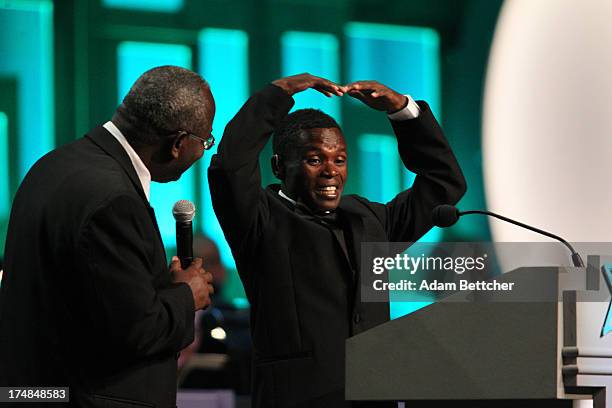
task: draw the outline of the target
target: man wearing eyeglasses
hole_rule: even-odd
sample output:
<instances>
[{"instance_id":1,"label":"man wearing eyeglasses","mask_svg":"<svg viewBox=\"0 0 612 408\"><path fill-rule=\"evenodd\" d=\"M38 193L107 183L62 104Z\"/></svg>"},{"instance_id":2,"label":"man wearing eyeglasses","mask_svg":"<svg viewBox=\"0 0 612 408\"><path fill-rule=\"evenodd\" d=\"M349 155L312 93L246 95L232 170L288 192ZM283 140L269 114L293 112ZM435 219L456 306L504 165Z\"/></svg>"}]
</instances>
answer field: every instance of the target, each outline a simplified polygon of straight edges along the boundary
<instances>
[{"instance_id":1,"label":"man wearing eyeglasses","mask_svg":"<svg viewBox=\"0 0 612 408\"><path fill-rule=\"evenodd\" d=\"M14 199L6 242L4 275L0 295L0 386L69 386L70 405L94 407L135 406L176 407L176 373L178 352L194 340L194 312L209 305L212 292L211 275L202 269L202 259L197 259L185 270L175 257L169 268L153 210L149 203L150 181L165 182L176 180L215 143L211 133L215 109L214 99L205 80L195 73L179 67L165 66L146 71L135 83L110 121L92 130L83 138L54 150L36 163L24 179Z\"/></svg>"}]
</instances>

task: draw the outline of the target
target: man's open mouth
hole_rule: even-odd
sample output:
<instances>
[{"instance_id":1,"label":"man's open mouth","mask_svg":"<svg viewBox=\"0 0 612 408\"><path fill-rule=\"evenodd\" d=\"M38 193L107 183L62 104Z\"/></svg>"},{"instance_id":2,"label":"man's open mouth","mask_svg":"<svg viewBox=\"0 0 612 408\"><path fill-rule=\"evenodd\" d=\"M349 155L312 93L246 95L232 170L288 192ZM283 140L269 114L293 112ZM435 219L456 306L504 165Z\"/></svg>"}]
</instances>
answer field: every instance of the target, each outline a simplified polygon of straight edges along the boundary
<instances>
[{"instance_id":1,"label":"man's open mouth","mask_svg":"<svg viewBox=\"0 0 612 408\"><path fill-rule=\"evenodd\" d=\"M315 193L320 196L322 196L326 198L336 198L338 195L338 186L320 186L315 189Z\"/></svg>"}]
</instances>

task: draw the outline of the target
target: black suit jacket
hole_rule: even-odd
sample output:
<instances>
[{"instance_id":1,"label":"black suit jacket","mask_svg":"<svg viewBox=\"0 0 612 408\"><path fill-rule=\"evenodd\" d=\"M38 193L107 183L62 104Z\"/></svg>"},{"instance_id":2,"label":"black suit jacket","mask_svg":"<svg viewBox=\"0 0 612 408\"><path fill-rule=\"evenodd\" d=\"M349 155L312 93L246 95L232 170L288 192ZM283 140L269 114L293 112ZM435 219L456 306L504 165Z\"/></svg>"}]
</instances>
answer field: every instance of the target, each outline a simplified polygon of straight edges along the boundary
<instances>
[{"instance_id":1,"label":"black suit jacket","mask_svg":"<svg viewBox=\"0 0 612 408\"><path fill-rule=\"evenodd\" d=\"M251 319L255 358L253 399L255 407L335 407L344 405L344 343L347 338L389 320L388 303L361 303L358 289L360 243L366 241L415 241L431 228L431 209L441 203L455 203L465 191L465 182L454 156L426 104L421 104L422 112L418 119L391 123L397 136L400 155L406 167L418 175L411 190L402 192L387 204L374 203L355 195L343 196L338 211L346 242L346 253L330 229L278 195L279 185L261 189L258 157L275 126L286 115L294 101L280 88L271 85L250 98L229 124L209 169L209 179L214 208L232 251L251 306Z\"/></svg>"},{"instance_id":2,"label":"black suit jacket","mask_svg":"<svg viewBox=\"0 0 612 408\"><path fill-rule=\"evenodd\" d=\"M114 407L139 406L174 407L176 399L176 353L193 341L194 301L188 284L172 284L153 210L148 203L129 157L117 140L102 127L97 127L84 138L61 147L41 158L32 168L23 181L13 202L6 243L4 273L0 298L0 386L69 386L72 404L78 406Z\"/></svg>"}]
</instances>

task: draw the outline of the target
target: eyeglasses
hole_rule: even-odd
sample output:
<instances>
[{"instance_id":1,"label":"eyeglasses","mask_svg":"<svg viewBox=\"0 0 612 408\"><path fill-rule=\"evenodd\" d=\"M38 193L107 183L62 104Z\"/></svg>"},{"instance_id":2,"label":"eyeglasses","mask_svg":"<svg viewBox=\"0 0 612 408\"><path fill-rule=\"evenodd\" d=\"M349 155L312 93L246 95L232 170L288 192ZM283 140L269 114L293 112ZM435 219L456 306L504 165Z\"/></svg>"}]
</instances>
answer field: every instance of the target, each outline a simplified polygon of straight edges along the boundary
<instances>
[{"instance_id":1,"label":"eyeglasses","mask_svg":"<svg viewBox=\"0 0 612 408\"><path fill-rule=\"evenodd\" d=\"M198 140L202 145L204 149L204 150L208 150L212 148L214 146L215 140L214 135L213 137L212 133L205 139L183 130L182 130L177 133L182 134L183 134Z\"/></svg>"}]
</instances>

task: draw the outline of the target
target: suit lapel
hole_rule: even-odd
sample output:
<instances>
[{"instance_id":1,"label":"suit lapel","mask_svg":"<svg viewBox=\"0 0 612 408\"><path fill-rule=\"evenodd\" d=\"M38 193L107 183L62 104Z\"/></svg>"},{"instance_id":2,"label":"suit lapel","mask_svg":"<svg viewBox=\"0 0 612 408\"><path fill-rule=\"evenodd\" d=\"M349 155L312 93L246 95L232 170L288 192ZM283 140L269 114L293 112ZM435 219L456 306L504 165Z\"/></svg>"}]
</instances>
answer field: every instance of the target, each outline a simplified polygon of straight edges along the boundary
<instances>
[{"instance_id":1,"label":"suit lapel","mask_svg":"<svg viewBox=\"0 0 612 408\"><path fill-rule=\"evenodd\" d=\"M104 127L100 126L95 128L85 136L97 145L109 155L115 159L126 173L131 181L134 187L143 200L148 203L144 190L131 161L127 153L121 144Z\"/></svg>"},{"instance_id":2,"label":"suit lapel","mask_svg":"<svg viewBox=\"0 0 612 408\"><path fill-rule=\"evenodd\" d=\"M341 202L338 209L345 234L345 238L348 254L352 258L350 263L354 269L353 276L355 291L359 287L361 266L361 243L363 239L365 227L364 224L363 216L348 209L341 200Z\"/></svg>"},{"instance_id":3,"label":"suit lapel","mask_svg":"<svg viewBox=\"0 0 612 408\"><path fill-rule=\"evenodd\" d=\"M361 245L365 238L365 225L363 216L359 213L353 212L342 206L341 202L339 209L345 225L345 236L350 255L353 260L354 274L352 298L352 312L358 309L361 303L361 287L362 283L361 274L362 262L361 255L362 257Z\"/></svg>"},{"instance_id":4,"label":"suit lapel","mask_svg":"<svg viewBox=\"0 0 612 408\"><path fill-rule=\"evenodd\" d=\"M156 218L154 210L154 208L150 206L147 201L147 208L155 229L157 233L158 238L161 245L162 250L164 254L164 259L168 260L167 259L163 242Z\"/></svg>"},{"instance_id":5,"label":"suit lapel","mask_svg":"<svg viewBox=\"0 0 612 408\"><path fill-rule=\"evenodd\" d=\"M148 210L149 215L155 228L160 243L163 249L163 243L155 215L154 210L150 205L130 158L121 144L104 127L100 126L95 128L85 136L98 146L105 152L116 160L128 176L133 186L139 195L143 200Z\"/></svg>"}]
</instances>

